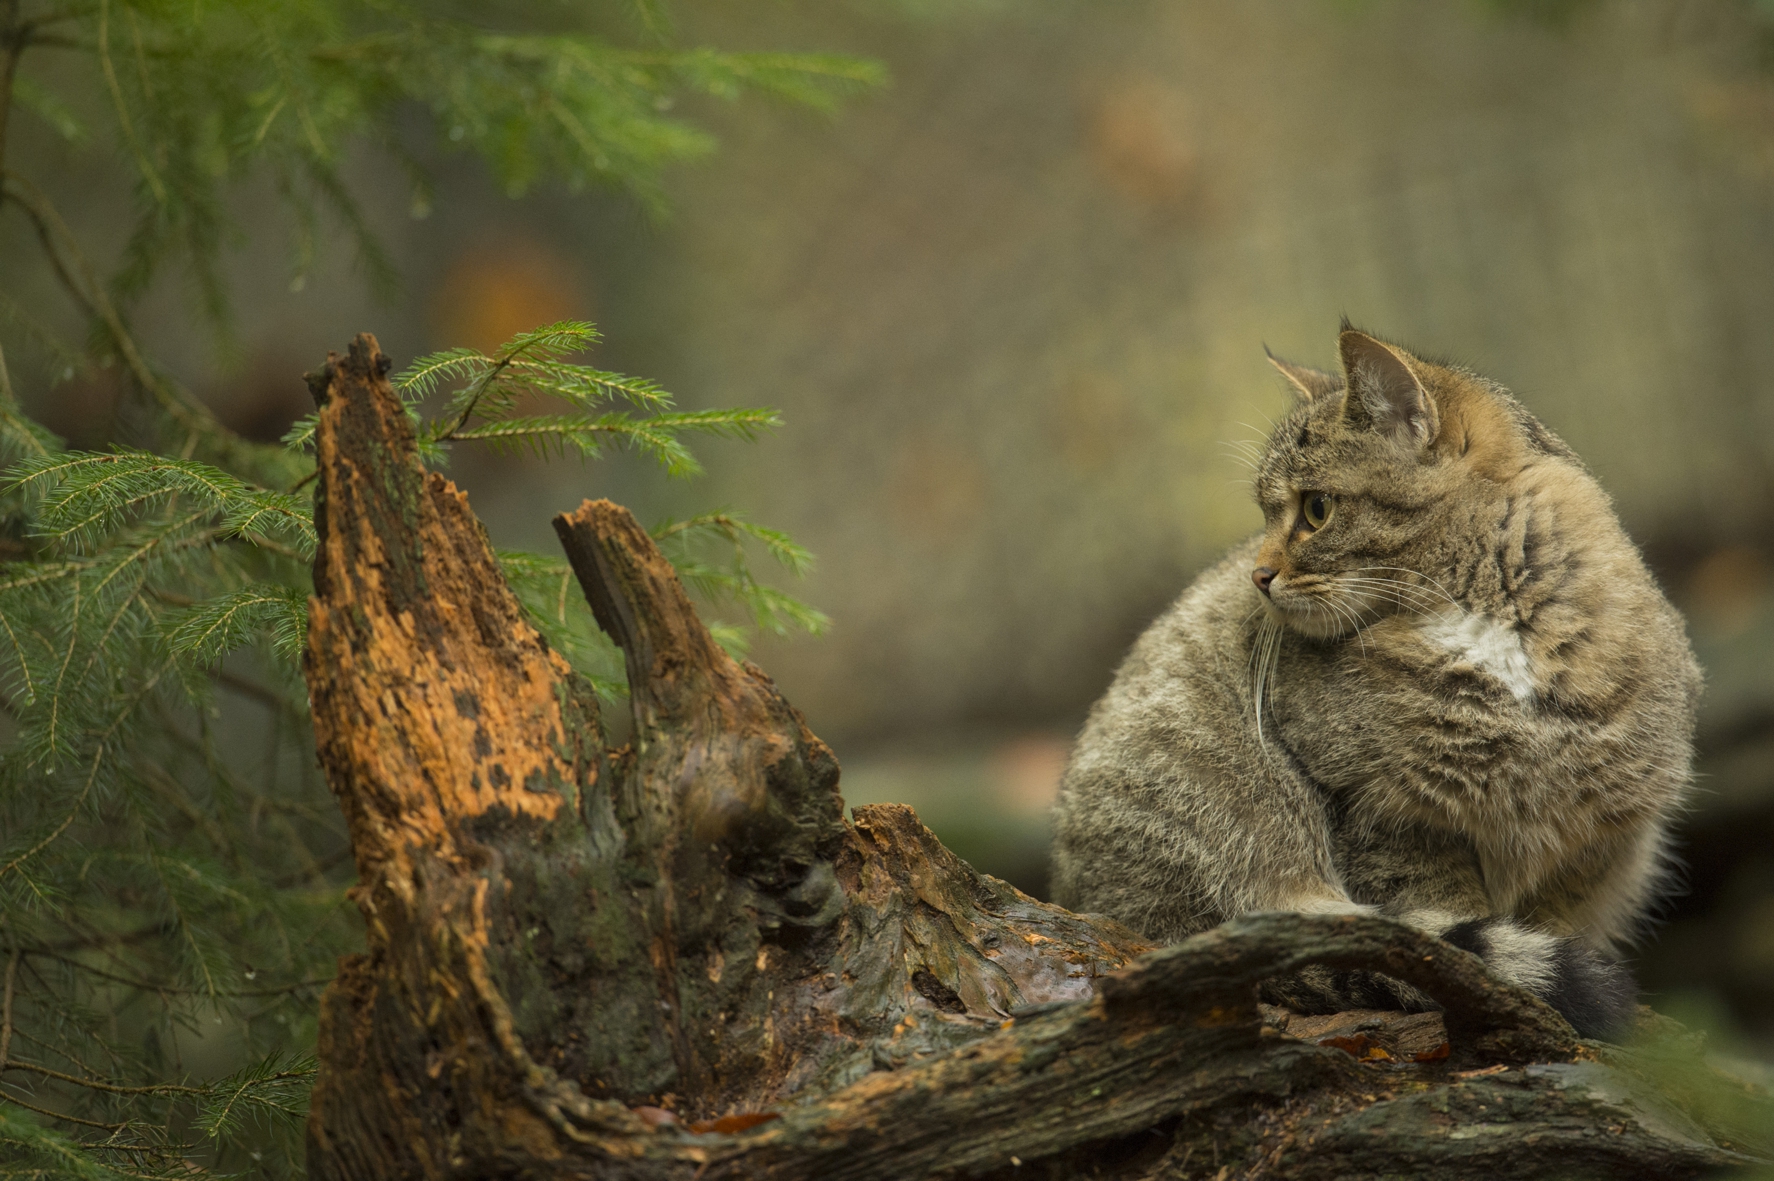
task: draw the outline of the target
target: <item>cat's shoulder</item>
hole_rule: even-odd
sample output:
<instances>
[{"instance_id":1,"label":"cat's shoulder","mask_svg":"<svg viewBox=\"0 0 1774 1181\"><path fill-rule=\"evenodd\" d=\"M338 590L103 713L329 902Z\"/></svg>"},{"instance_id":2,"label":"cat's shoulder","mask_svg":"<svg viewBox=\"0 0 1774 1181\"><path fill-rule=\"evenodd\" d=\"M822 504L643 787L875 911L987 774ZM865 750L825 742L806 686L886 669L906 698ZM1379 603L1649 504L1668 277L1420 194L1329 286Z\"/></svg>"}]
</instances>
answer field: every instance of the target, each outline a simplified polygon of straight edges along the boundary
<instances>
[{"instance_id":1,"label":"cat's shoulder","mask_svg":"<svg viewBox=\"0 0 1774 1181\"><path fill-rule=\"evenodd\" d=\"M1219 562L1203 571L1139 636L1117 672L1118 685L1149 679L1193 679L1240 656L1245 637L1261 610L1261 600L1250 578L1261 538L1251 538L1233 547Z\"/></svg>"},{"instance_id":2,"label":"cat's shoulder","mask_svg":"<svg viewBox=\"0 0 1774 1181\"><path fill-rule=\"evenodd\" d=\"M1177 631L1193 632L1204 626L1220 627L1229 618L1242 619L1260 608L1261 601L1250 577L1262 538L1255 536L1235 545L1219 562L1200 573L1148 630L1148 635Z\"/></svg>"}]
</instances>

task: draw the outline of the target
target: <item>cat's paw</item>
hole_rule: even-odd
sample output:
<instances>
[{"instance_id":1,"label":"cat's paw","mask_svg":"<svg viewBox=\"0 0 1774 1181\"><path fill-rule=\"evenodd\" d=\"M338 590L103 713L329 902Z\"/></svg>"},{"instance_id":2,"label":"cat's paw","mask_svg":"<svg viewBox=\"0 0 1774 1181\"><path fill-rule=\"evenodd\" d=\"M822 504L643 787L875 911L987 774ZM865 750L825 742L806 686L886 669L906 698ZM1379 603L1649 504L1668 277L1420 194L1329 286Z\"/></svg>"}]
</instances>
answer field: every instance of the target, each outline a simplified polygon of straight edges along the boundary
<instances>
[{"instance_id":1,"label":"cat's paw","mask_svg":"<svg viewBox=\"0 0 1774 1181\"><path fill-rule=\"evenodd\" d=\"M1412 986L1378 973L1355 970L1338 971L1313 964L1297 972L1263 981L1258 996L1264 1003L1280 1006L1302 1015L1329 1014L1359 1009L1400 1010L1411 1012L1433 1011L1441 1007Z\"/></svg>"},{"instance_id":2,"label":"cat's paw","mask_svg":"<svg viewBox=\"0 0 1774 1181\"><path fill-rule=\"evenodd\" d=\"M1285 912L1313 915L1348 916L1367 916L1381 913L1381 907L1358 903L1346 898L1312 897L1291 900L1279 909Z\"/></svg>"},{"instance_id":3,"label":"cat's paw","mask_svg":"<svg viewBox=\"0 0 1774 1181\"><path fill-rule=\"evenodd\" d=\"M1480 956L1494 974L1531 992L1556 1009L1582 1037L1606 1037L1627 1027L1636 1006L1637 989L1629 971L1621 964L1572 940L1529 929L1508 918L1490 917L1455 924L1439 934L1444 941Z\"/></svg>"}]
</instances>

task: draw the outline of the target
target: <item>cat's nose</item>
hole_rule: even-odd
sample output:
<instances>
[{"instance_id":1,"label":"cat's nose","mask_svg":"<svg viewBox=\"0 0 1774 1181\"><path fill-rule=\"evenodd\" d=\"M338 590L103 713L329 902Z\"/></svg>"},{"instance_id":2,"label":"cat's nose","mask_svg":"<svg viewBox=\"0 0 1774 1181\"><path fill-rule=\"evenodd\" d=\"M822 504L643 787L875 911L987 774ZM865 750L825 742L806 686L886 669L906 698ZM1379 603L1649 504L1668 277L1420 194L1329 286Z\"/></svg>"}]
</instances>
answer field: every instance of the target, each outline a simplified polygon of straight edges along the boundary
<instances>
[{"instance_id":1,"label":"cat's nose","mask_svg":"<svg viewBox=\"0 0 1774 1181\"><path fill-rule=\"evenodd\" d=\"M1269 567L1264 566L1255 568L1252 572L1252 580L1258 590L1266 595L1270 595L1270 586L1276 575L1276 571Z\"/></svg>"}]
</instances>

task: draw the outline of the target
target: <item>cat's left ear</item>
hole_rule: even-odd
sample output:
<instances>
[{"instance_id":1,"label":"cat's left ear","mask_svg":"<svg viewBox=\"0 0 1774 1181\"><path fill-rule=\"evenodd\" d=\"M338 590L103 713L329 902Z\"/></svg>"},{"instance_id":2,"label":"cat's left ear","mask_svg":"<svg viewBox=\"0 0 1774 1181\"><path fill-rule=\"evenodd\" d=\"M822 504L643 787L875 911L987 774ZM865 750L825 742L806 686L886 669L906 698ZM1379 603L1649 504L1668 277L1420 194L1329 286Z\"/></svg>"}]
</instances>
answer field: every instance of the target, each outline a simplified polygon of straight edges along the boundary
<instances>
[{"instance_id":1,"label":"cat's left ear","mask_svg":"<svg viewBox=\"0 0 1774 1181\"><path fill-rule=\"evenodd\" d=\"M1346 412L1351 422L1370 427L1418 450L1427 447L1435 439L1439 424L1437 408L1405 354L1355 329L1345 329L1339 336L1339 347L1349 393Z\"/></svg>"},{"instance_id":2,"label":"cat's left ear","mask_svg":"<svg viewBox=\"0 0 1774 1181\"><path fill-rule=\"evenodd\" d=\"M1288 382L1302 401L1308 402L1337 391L1343 387L1343 381L1335 375L1304 366L1293 364L1274 355L1265 344L1264 351L1269 362Z\"/></svg>"}]
</instances>

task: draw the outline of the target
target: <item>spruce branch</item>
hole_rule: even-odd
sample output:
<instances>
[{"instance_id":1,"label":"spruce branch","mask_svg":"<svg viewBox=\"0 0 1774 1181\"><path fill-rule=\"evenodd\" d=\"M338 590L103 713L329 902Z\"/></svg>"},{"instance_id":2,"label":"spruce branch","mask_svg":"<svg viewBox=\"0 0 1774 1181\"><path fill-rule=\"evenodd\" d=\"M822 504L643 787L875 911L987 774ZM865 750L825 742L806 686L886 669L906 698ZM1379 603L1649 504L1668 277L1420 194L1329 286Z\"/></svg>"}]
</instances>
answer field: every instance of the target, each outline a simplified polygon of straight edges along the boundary
<instances>
[{"instance_id":1,"label":"spruce branch","mask_svg":"<svg viewBox=\"0 0 1774 1181\"><path fill-rule=\"evenodd\" d=\"M121 128L143 178L158 203L164 207L168 200L166 188L137 135L127 102L119 85L109 46L109 26L110 0L100 0L97 39L97 51L111 100Z\"/></svg>"},{"instance_id":2,"label":"spruce branch","mask_svg":"<svg viewBox=\"0 0 1774 1181\"><path fill-rule=\"evenodd\" d=\"M593 324L564 321L518 335L491 355L470 349L454 349L420 358L394 378L395 388L413 404L423 400L450 383L459 383L440 418L419 430L421 449L457 442L479 441L504 449L530 449L543 456L573 451L588 459L600 455L606 439L624 442L652 458L672 476L683 478L701 473L701 465L677 436L686 431L750 441L781 422L774 411L750 408L673 411L671 394L651 382L567 362L562 358L589 348L599 337ZM554 397L591 410L620 399L652 412L638 417L627 412L513 416L509 413L524 395ZM304 446L313 428L303 422L285 438L291 446Z\"/></svg>"},{"instance_id":3,"label":"spruce branch","mask_svg":"<svg viewBox=\"0 0 1774 1181\"><path fill-rule=\"evenodd\" d=\"M63 834L74 821L85 804L103 761L104 749L101 743L94 753L91 769L81 790L67 814L54 830L24 852L15 857L0 869L0 881L41 852Z\"/></svg>"},{"instance_id":4,"label":"spruce branch","mask_svg":"<svg viewBox=\"0 0 1774 1181\"><path fill-rule=\"evenodd\" d=\"M31 222L54 273L76 304L106 329L111 344L124 363L136 387L186 433L186 448L205 441L219 454L251 467L254 450L224 429L206 405L153 371L141 354L105 288L64 220L38 188L16 172L0 173L0 198L17 204Z\"/></svg>"},{"instance_id":5,"label":"spruce branch","mask_svg":"<svg viewBox=\"0 0 1774 1181\"><path fill-rule=\"evenodd\" d=\"M67 1176L185 1175L230 1161L250 1116L285 1143L301 1118L303 1026L333 956L354 945L336 881L353 856L338 813L313 765L300 675L312 552L312 416L291 427L282 450L245 442L155 362L131 329L131 302L170 264L188 266L198 305L225 340L229 303L220 263L232 233L228 186L261 173L294 217L293 278L307 274L319 243L342 228L376 287L392 290L392 268L338 166L355 136L398 162L420 201L430 184L401 142L407 109L426 108L451 147L478 153L510 192L546 179L624 189L657 210L664 168L710 149L708 133L669 111L676 93L767 94L821 108L858 81L841 62L675 48L663 0L629 0L641 50L568 30L544 35L433 18L423 7L272 3L220 9L81 0L30 5L0 0L0 199L25 215L44 268L90 328L86 348L62 341L18 298L0 291L0 328L67 378L85 363L120 364L130 409L146 410L142 448L70 452L20 406L16 347L0 360L0 660L0 829L12 835L0 857L0 922L8 932L0 1034L0 1140L31 1167ZM400 387L428 463L459 442L596 457L612 445L637 449L679 476L700 470L686 443L694 433L749 440L777 424L773 411L679 409L656 383L583 363L599 334L582 320L522 332L493 351L457 350L416 361ZM7 116L24 109L75 151L109 147L134 185L136 216L118 264L109 271L7 150ZM624 693L623 663L558 560L502 555L506 574L532 622L606 698ZM180 1065L180 1032L209 1011L238 1019L247 1039L227 1079L194 1082ZM758 547L796 571L798 547L768 530L730 522L684 529L686 571L695 580L695 545ZM749 576L716 559L702 585L775 620L794 616ZM69 100L62 73L20 71L21 55L41 47L69 51L90 67L91 102ZM103 1031L121 1004L153 1007L142 1048L120 1046ZM272 709L264 740L243 755L234 710ZM263 988L236 986L248 960L277 967ZM716 623L720 642L740 650L748 630ZM183 1144L173 1125L202 1129Z\"/></svg>"},{"instance_id":6,"label":"spruce branch","mask_svg":"<svg viewBox=\"0 0 1774 1181\"><path fill-rule=\"evenodd\" d=\"M205 1089L175 1084L159 1084L137 1087L117 1085L100 1080L74 1076L24 1060L15 1060L10 1063L10 1069L19 1070L92 1090L115 1094L145 1095L149 1094L164 1095L174 1094L199 1096L205 1094Z\"/></svg>"},{"instance_id":7,"label":"spruce branch","mask_svg":"<svg viewBox=\"0 0 1774 1181\"><path fill-rule=\"evenodd\" d=\"M290 587L259 583L195 605L173 624L168 640L171 650L200 664L213 664L262 633L269 634L275 652L293 664L299 657L306 634L306 594Z\"/></svg>"},{"instance_id":8,"label":"spruce branch","mask_svg":"<svg viewBox=\"0 0 1774 1181\"><path fill-rule=\"evenodd\" d=\"M15 946L8 957L4 980L4 995L0 1002L0 1075L4 1074L11 1060L10 1052L14 1029L13 1018L17 970L21 953Z\"/></svg>"},{"instance_id":9,"label":"spruce branch","mask_svg":"<svg viewBox=\"0 0 1774 1181\"><path fill-rule=\"evenodd\" d=\"M238 1124L237 1108L245 1106L267 1107L287 1115L299 1117L306 1112L306 1089L297 1085L313 1077L317 1068L311 1056L297 1059L294 1064L287 1064L275 1055L205 1088L209 1100L196 1117L196 1124L212 1140Z\"/></svg>"},{"instance_id":10,"label":"spruce branch","mask_svg":"<svg viewBox=\"0 0 1774 1181\"><path fill-rule=\"evenodd\" d=\"M237 537L306 562L312 554L315 537L311 511L294 496L256 487L209 464L142 451L117 450L109 452L67 452L39 455L14 466L11 480L0 488L0 495L20 495L38 498L37 535L82 553L102 544L156 503L171 503L182 497L196 504L201 511L185 519L186 523L214 517L214 537Z\"/></svg>"},{"instance_id":11,"label":"spruce branch","mask_svg":"<svg viewBox=\"0 0 1774 1181\"><path fill-rule=\"evenodd\" d=\"M120 984L149 993L214 997L252 998L282 996L301 991L323 987L334 979L331 975L297 981L284 985L253 989L220 989L213 991L141 980L105 971L76 959L45 950L30 949L22 954L32 957L49 958L65 964L77 970L111 982Z\"/></svg>"},{"instance_id":12,"label":"spruce branch","mask_svg":"<svg viewBox=\"0 0 1774 1181\"><path fill-rule=\"evenodd\" d=\"M7 135L16 85L18 64L28 41L29 30L21 23L19 14L20 0L4 0L0 5L0 169L4 168L7 145Z\"/></svg>"},{"instance_id":13,"label":"spruce branch","mask_svg":"<svg viewBox=\"0 0 1774 1181\"><path fill-rule=\"evenodd\" d=\"M678 521L665 520L650 530L686 584L708 600L736 602L750 613L754 626L781 636L797 629L818 636L831 626L829 617L804 602L757 580L751 569L745 548L747 540L761 544L768 556L797 577L812 571L813 556L782 532L759 526L730 511L718 511ZM725 565L714 565L693 556L709 542L729 551Z\"/></svg>"},{"instance_id":14,"label":"spruce branch","mask_svg":"<svg viewBox=\"0 0 1774 1181\"><path fill-rule=\"evenodd\" d=\"M117 350L139 387L158 398L173 417L188 421L188 425L209 427L214 415L193 399L183 398L158 379L141 356L90 262L80 248L77 238L41 190L20 174L9 171L0 174L0 195L18 205L32 223L45 254L63 286L78 306L106 327Z\"/></svg>"},{"instance_id":15,"label":"spruce branch","mask_svg":"<svg viewBox=\"0 0 1774 1181\"><path fill-rule=\"evenodd\" d=\"M59 1142L65 1153L59 1163L68 1168L72 1176L110 1179L118 1176L139 1177L145 1175L122 1173L98 1165L85 1157L76 1155L74 1145L53 1134L30 1125L38 1134L37 1143L20 1137L16 1131L17 1123L6 1119L0 1111L0 1134L7 1134L13 1144L23 1142L33 1147L42 1141ZM7 1092L0 1091L0 1099L7 1103L52 1119L114 1133L132 1130L137 1126L134 1120L111 1123L99 1122L38 1106ZM77 1148L88 1149L94 1145L79 1144Z\"/></svg>"},{"instance_id":16,"label":"spruce branch","mask_svg":"<svg viewBox=\"0 0 1774 1181\"><path fill-rule=\"evenodd\" d=\"M459 347L428 355L414 362L392 379L392 385L403 397L416 402L432 394L440 381L466 381L479 375L491 361L479 349ZM312 416L307 416L300 423L310 422ZM299 441L306 442L306 434ZM286 442L292 441L287 435Z\"/></svg>"},{"instance_id":17,"label":"spruce branch","mask_svg":"<svg viewBox=\"0 0 1774 1181\"><path fill-rule=\"evenodd\" d=\"M55 94L29 77L15 75L12 81L13 99L19 106L33 113L46 124L65 142L72 145L83 144L90 136L90 130L75 112Z\"/></svg>"},{"instance_id":18,"label":"spruce branch","mask_svg":"<svg viewBox=\"0 0 1774 1181\"><path fill-rule=\"evenodd\" d=\"M663 543L672 539L702 535L716 536L736 545L747 538L761 542L770 556L796 576L811 572L814 563L811 553L780 531L758 525L731 511L717 511L677 521L666 520L649 531L656 541Z\"/></svg>"},{"instance_id":19,"label":"spruce branch","mask_svg":"<svg viewBox=\"0 0 1774 1181\"><path fill-rule=\"evenodd\" d=\"M40 457L48 456L59 449L59 442L54 435L24 415L19 406L13 388L4 350L0 347L0 455L9 453Z\"/></svg>"}]
</instances>

